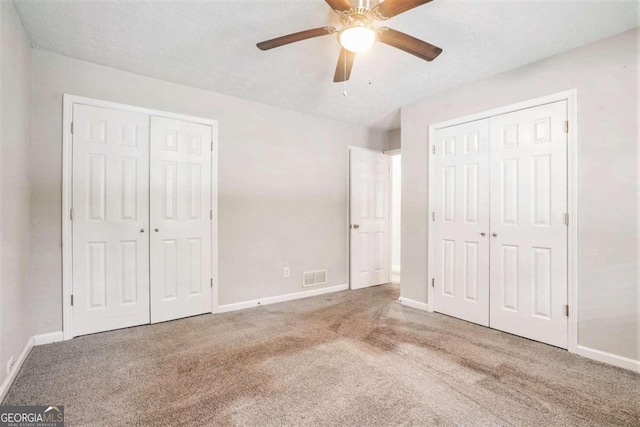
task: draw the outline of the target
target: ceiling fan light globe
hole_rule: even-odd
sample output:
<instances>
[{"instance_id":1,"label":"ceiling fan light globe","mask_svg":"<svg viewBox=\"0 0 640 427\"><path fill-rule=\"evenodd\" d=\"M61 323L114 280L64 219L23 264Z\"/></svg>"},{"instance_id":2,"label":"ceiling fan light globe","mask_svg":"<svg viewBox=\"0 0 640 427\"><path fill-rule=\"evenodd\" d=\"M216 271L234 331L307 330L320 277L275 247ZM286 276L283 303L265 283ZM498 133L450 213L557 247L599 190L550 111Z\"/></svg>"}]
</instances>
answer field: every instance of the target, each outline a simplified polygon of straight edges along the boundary
<instances>
[{"instance_id":1,"label":"ceiling fan light globe","mask_svg":"<svg viewBox=\"0 0 640 427\"><path fill-rule=\"evenodd\" d=\"M339 36L339 41L343 48L355 53L361 53L369 49L373 45L376 40L376 32L371 28L367 26L354 26L348 27L340 31Z\"/></svg>"}]
</instances>

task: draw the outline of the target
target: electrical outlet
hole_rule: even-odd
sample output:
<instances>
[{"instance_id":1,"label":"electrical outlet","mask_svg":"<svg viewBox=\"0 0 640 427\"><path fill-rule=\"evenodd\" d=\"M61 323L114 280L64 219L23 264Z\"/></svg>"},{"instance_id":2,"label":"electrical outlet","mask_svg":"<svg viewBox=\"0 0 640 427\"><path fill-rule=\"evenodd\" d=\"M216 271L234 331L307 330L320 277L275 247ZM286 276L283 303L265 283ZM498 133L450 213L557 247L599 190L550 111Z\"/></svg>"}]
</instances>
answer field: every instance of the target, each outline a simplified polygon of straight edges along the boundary
<instances>
[{"instance_id":1,"label":"electrical outlet","mask_svg":"<svg viewBox=\"0 0 640 427\"><path fill-rule=\"evenodd\" d=\"M290 277L290 269L289 267L285 267L284 270L284 277L286 278Z\"/></svg>"},{"instance_id":2,"label":"electrical outlet","mask_svg":"<svg viewBox=\"0 0 640 427\"><path fill-rule=\"evenodd\" d=\"M9 360L7 364L7 375L9 375L13 369L15 363L13 355Z\"/></svg>"}]
</instances>

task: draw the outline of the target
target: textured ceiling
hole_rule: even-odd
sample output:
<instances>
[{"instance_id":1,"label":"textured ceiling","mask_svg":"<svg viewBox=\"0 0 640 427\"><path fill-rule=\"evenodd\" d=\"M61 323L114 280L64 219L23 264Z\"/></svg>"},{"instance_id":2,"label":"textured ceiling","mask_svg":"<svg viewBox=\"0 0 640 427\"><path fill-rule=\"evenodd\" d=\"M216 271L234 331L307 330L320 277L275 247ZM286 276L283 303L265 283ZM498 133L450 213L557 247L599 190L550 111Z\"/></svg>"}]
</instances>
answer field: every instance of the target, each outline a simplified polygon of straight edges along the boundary
<instances>
[{"instance_id":1,"label":"textured ceiling","mask_svg":"<svg viewBox=\"0 0 640 427\"><path fill-rule=\"evenodd\" d=\"M386 45L377 44L368 52L357 57L347 89L347 96L343 96L344 85L332 82L339 46L334 35L309 40L263 52L255 47L256 42L309 28L339 24L336 14L321 0L147 1L108 0L98 1L55 1L17 0L16 6L34 47L95 63L255 101L352 123L384 129L399 128L399 107L449 88L508 70L596 40L611 36L640 25L639 1L542 1L538 0L480 1L437 0L396 17L382 24L425 40L442 48L444 52L431 64Z\"/></svg>"}]
</instances>

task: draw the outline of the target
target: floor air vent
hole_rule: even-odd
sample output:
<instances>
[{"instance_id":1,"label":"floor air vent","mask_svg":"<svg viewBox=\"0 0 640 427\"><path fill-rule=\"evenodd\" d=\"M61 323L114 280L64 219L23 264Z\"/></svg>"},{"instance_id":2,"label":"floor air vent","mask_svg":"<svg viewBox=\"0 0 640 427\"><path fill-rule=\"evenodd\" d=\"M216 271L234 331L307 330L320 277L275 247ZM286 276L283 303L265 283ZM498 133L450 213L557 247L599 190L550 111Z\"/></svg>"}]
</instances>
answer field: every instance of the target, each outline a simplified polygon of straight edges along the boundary
<instances>
[{"instance_id":1,"label":"floor air vent","mask_svg":"<svg viewBox=\"0 0 640 427\"><path fill-rule=\"evenodd\" d=\"M319 270L317 271L303 272L303 287L307 287L319 285L327 283L327 270Z\"/></svg>"}]
</instances>

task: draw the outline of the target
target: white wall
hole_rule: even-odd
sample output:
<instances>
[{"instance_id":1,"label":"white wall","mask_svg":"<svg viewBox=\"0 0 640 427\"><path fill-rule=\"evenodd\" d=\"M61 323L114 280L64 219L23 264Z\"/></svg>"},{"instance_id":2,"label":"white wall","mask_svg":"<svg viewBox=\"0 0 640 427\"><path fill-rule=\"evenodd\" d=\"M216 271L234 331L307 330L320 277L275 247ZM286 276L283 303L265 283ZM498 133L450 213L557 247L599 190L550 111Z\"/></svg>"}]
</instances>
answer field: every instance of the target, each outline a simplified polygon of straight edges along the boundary
<instances>
[{"instance_id":1,"label":"white wall","mask_svg":"<svg viewBox=\"0 0 640 427\"><path fill-rule=\"evenodd\" d=\"M401 129L399 128L397 129L393 129L385 132L385 150L389 151L390 150L401 149Z\"/></svg>"},{"instance_id":2,"label":"white wall","mask_svg":"<svg viewBox=\"0 0 640 427\"><path fill-rule=\"evenodd\" d=\"M398 281L401 270L401 192L402 188L401 161L402 156L400 154L391 156L391 169L392 173L391 182L391 214L392 228L391 239L392 247L391 251L392 263L392 269L394 282Z\"/></svg>"},{"instance_id":3,"label":"white wall","mask_svg":"<svg viewBox=\"0 0 640 427\"><path fill-rule=\"evenodd\" d=\"M302 291L302 271L328 269L329 286L347 284L347 199L348 145L383 150L384 134L363 128L171 83L89 63L38 50L33 50L33 145L31 165L33 183L30 280L35 288L35 320L38 334L62 330L61 271L61 174L62 94L66 93L219 120L219 301L220 305ZM291 267L291 278L283 278L283 267Z\"/></svg>"},{"instance_id":4,"label":"white wall","mask_svg":"<svg viewBox=\"0 0 640 427\"><path fill-rule=\"evenodd\" d=\"M27 276L29 255L28 250L29 222L29 186L30 104L31 48L12 2L0 0L0 195L0 384L5 380L7 363L12 355L17 360L32 334L32 326L28 300Z\"/></svg>"},{"instance_id":5,"label":"white wall","mask_svg":"<svg viewBox=\"0 0 640 427\"><path fill-rule=\"evenodd\" d=\"M639 141L639 28L624 33L511 71L445 92L402 109L403 182L412 184L403 186L402 235L402 297L425 302L430 274L427 270L428 125L574 88L578 92L579 246L579 345L633 359L640 359L639 258Z\"/></svg>"}]
</instances>

